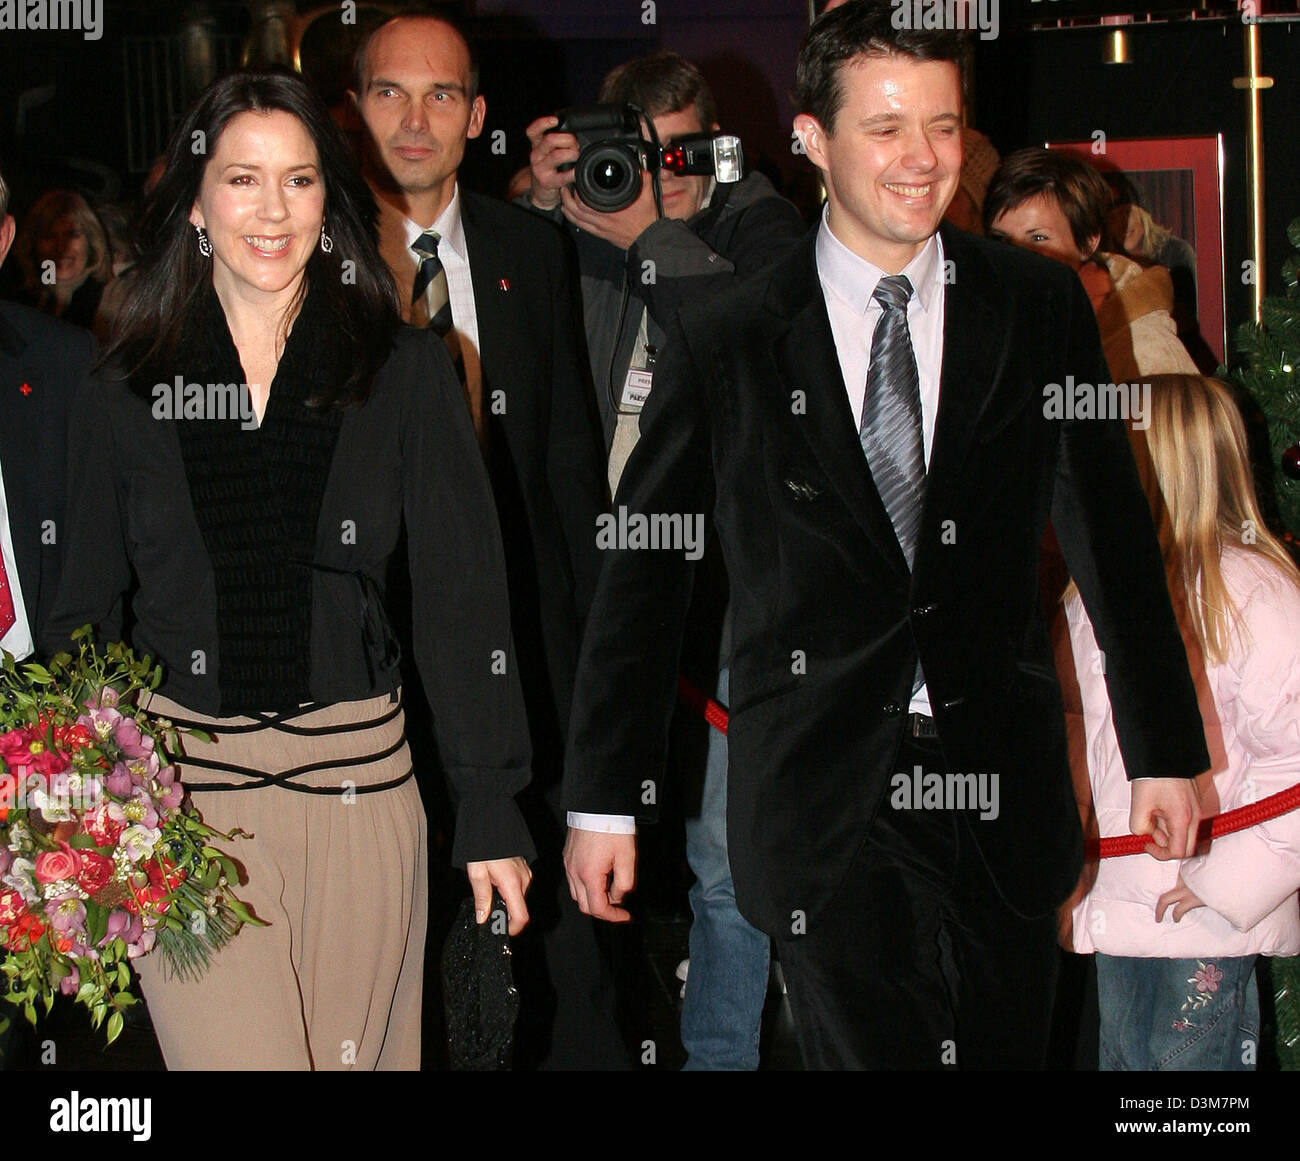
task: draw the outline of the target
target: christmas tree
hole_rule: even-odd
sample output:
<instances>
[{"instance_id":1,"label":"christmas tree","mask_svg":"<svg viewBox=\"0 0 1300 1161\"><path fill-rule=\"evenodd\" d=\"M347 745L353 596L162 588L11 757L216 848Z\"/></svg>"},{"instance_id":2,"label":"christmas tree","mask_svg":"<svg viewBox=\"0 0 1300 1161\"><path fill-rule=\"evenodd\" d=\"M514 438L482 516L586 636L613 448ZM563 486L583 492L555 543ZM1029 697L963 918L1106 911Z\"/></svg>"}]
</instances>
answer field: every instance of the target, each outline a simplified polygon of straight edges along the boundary
<instances>
[{"instance_id":1,"label":"christmas tree","mask_svg":"<svg viewBox=\"0 0 1300 1161\"><path fill-rule=\"evenodd\" d=\"M1260 323L1245 323L1236 331L1237 349L1243 361L1229 376L1260 410L1267 425L1269 456L1267 465L1256 463L1256 482L1267 517L1295 556L1300 550L1300 217L1291 222L1286 233L1294 251L1281 267L1285 294L1264 298ZM1261 991L1266 1013L1271 995L1275 1033L1274 1048L1280 1069L1300 1071L1300 958L1260 959Z\"/></svg>"},{"instance_id":2,"label":"christmas tree","mask_svg":"<svg viewBox=\"0 0 1300 1161\"><path fill-rule=\"evenodd\" d=\"M1257 486L1271 524L1274 519L1293 554L1300 545L1300 338L1300 217L1291 222L1286 233L1294 251L1281 267L1285 294L1264 298L1260 323L1245 323L1236 330L1237 349L1242 361L1229 375L1262 411L1268 427L1271 472L1266 475L1257 471Z\"/></svg>"}]
</instances>

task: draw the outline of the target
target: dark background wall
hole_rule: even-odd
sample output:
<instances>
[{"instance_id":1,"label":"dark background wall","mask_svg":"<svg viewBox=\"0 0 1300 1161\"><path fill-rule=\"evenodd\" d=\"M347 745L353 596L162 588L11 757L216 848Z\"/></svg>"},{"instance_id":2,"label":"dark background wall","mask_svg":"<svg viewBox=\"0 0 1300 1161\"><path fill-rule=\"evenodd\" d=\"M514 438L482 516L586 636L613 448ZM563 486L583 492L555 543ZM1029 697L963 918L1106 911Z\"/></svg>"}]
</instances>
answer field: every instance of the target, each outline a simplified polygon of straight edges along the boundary
<instances>
[{"instance_id":1,"label":"dark background wall","mask_svg":"<svg viewBox=\"0 0 1300 1161\"><path fill-rule=\"evenodd\" d=\"M483 43L483 88L490 104L486 135L470 152L465 175L469 183L497 191L528 156L523 128L535 115L593 97L603 73L627 57L662 45L698 61L717 91L723 125L743 136L749 158L788 182L808 164L789 149L794 63L808 12L803 0L658 0L651 15L644 0L481 0L471 5ZM188 97L184 81L197 27L206 39L207 67L220 71L235 64L251 22L247 5L231 0L106 0L103 38L88 42L77 32L0 30L0 161L20 209L51 184L71 184L102 200L132 197ZM1100 29L1017 31L1011 25L1017 10L1006 4L999 37L978 43L975 56L974 121L1002 152L1047 140L1086 140L1099 128L1112 138L1224 134L1225 254L1228 327L1249 315L1249 293L1239 279L1246 246L1245 94L1231 85L1243 72L1243 26L1233 19L1130 25L1133 64L1103 65ZM1292 22L1261 23L1263 70L1277 82L1263 96L1267 179L1268 289L1278 293L1287 222L1300 214L1300 100L1300 33ZM504 152L493 152L491 132L504 129ZM1062 14L1068 0L1052 0Z\"/></svg>"}]
</instances>

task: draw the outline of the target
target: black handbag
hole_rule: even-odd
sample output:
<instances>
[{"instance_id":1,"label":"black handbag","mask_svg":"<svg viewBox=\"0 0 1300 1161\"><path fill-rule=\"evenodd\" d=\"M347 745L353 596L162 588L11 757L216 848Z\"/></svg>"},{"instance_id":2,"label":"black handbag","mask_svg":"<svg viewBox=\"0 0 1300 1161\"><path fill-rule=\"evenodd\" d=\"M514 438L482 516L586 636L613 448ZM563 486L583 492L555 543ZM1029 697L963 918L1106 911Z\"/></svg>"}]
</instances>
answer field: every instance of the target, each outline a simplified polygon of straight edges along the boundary
<instances>
[{"instance_id":1,"label":"black handbag","mask_svg":"<svg viewBox=\"0 0 1300 1161\"><path fill-rule=\"evenodd\" d=\"M491 912L485 924L476 923L473 898L464 899L443 948L441 967L450 1069L465 1071L509 1070L512 1062L514 1027L520 1005L519 991L514 987L509 936L505 928L506 906L495 890Z\"/></svg>"}]
</instances>

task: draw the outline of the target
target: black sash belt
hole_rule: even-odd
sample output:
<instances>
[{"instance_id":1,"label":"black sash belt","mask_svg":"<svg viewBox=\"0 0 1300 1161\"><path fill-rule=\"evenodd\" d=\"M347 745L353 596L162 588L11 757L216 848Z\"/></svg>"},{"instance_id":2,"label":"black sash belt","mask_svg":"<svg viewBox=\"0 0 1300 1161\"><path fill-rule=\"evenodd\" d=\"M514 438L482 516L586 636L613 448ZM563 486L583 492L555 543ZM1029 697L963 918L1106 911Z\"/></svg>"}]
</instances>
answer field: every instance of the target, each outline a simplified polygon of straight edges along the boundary
<instances>
[{"instance_id":1,"label":"black sash belt","mask_svg":"<svg viewBox=\"0 0 1300 1161\"><path fill-rule=\"evenodd\" d=\"M325 769L356 767L383 760L400 751L406 743L405 730L392 745L380 751L355 757L334 759L303 765L274 773L189 755L168 755L169 759L184 768L198 768L243 775L248 780L239 782L193 782L186 778L181 780L187 790L209 792L250 790L273 785L299 793L340 796L348 793L367 794L394 788L403 784L413 776L413 767L400 777L382 783L350 787L300 785L292 780L305 774ZM386 724L402 711L401 699L397 698L392 708L381 717L368 721L335 726L307 727L292 725L292 720L324 707L318 703L309 703L288 714L262 713L253 715L257 720L244 725L221 726L214 730L214 723L168 717L176 727L231 734L246 734L270 729L299 736L315 736L355 732Z\"/></svg>"}]
</instances>

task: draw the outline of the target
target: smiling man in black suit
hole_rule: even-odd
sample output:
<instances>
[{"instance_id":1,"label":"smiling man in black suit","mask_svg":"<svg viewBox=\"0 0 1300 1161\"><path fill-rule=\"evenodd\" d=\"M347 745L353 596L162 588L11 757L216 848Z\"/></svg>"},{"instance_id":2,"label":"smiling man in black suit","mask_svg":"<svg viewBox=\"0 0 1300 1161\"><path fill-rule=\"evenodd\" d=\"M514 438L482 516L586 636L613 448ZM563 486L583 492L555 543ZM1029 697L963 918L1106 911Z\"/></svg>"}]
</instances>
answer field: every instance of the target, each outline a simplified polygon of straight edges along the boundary
<instances>
[{"instance_id":1,"label":"smiling man in black suit","mask_svg":"<svg viewBox=\"0 0 1300 1161\"><path fill-rule=\"evenodd\" d=\"M677 318L618 497L632 515L705 515L715 527L732 582L730 852L738 905L749 920L778 940L802 1055L808 1068L1043 1067L1056 960L1054 910L1076 884L1083 847L1067 762L1062 704L1038 597L1037 552L1049 514L1101 641L1120 745L1134 789L1131 825L1162 858L1189 854L1200 810L1192 778L1210 764L1147 507L1121 422L1048 417L1044 388L1108 378L1093 315L1079 278L1059 265L940 225L961 169L961 41L954 32L896 30L888 0L857 0L819 18L800 49L796 134L826 183L827 207L821 226L767 273ZM566 768L565 807L586 814L654 816L692 565L683 553L626 546L608 554L583 645ZM635 875L635 836L571 829L565 861L573 894L587 913L619 921Z\"/></svg>"},{"instance_id":2,"label":"smiling man in black suit","mask_svg":"<svg viewBox=\"0 0 1300 1161\"><path fill-rule=\"evenodd\" d=\"M376 29L358 51L354 101L369 133L365 171L380 204L380 247L407 305L406 320L438 330L452 350L492 479L508 569L513 629L533 742L533 778L524 807L540 853L530 899L534 923L515 949L516 972L523 996L516 1062L554 1067L617 1067L625 1061L593 926L569 900L560 869L564 817L557 812L560 772L582 621L589 606L601 560L595 545L596 516L605 509L602 449L583 333L575 260L560 230L517 207L465 190L456 179L468 140L480 136L486 113L473 46L456 26L434 16L397 17Z\"/></svg>"}]
</instances>

